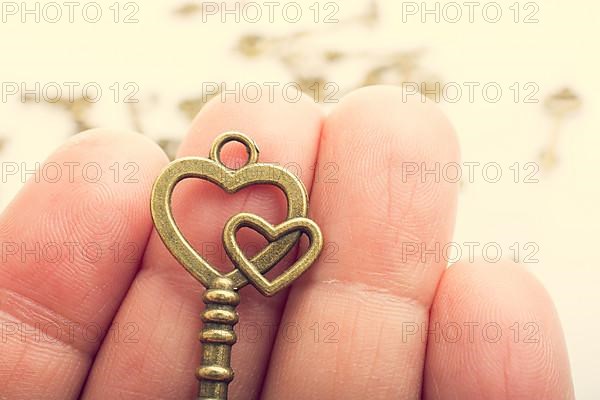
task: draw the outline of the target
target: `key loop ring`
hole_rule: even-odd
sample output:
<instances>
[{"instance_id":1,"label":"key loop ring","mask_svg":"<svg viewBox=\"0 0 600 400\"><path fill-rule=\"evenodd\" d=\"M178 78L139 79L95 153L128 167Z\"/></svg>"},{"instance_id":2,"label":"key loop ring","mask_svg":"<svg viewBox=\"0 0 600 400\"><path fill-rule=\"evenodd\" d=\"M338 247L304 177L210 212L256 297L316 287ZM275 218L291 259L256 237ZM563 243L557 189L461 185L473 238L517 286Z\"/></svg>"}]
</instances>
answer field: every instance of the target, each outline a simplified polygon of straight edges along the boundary
<instances>
[{"instance_id":1,"label":"key loop ring","mask_svg":"<svg viewBox=\"0 0 600 400\"><path fill-rule=\"evenodd\" d=\"M255 142L247 136L238 132L225 132L217 137L213 142L209 154L209 158L221 165L229 170L233 170L240 169L246 166L257 163L259 158L259 149ZM238 142L244 146L248 155L248 159L244 165L240 166L240 168L230 168L221 161L220 154L223 147L230 142Z\"/></svg>"}]
</instances>

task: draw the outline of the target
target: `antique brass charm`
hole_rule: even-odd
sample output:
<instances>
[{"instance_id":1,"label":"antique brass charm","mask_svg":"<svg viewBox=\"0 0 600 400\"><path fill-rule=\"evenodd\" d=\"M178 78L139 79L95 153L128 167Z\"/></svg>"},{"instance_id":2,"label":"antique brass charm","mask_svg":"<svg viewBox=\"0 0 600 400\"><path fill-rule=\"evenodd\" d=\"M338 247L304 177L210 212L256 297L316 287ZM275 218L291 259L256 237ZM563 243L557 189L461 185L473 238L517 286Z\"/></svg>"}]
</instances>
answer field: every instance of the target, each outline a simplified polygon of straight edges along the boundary
<instances>
[{"instance_id":1,"label":"antique brass charm","mask_svg":"<svg viewBox=\"0 0 600 400\"><path fill-rule=\"evenodd\" d=\"M245 135L235 132L228 132L217 137L213 143L208 158L191 157L175 160L164 169L154 184L151 201L151 211L156 230L167 248L183 267L206 288L203 297L206 308L202 315L204 326L199 338L203 345L201 366L195 371L200 382L198 400L227 400L228 385L234 375L230 365L231 348L237 339L233 327L238 321L236 307L241 299L236 291L250 282L264 295L271 296L288 286L306 270L317 258L323 246L322 234L316 223L306 217L308 210L308 197L305 187L297 177L285 169L275 165L258 162L259 152L255 143ZM171 205L172 194L176 184L187 178L205 179L216 184L230 194L254 184L270 184L279 187L288 199L287 220L275 227L259 216L244 212L232 216L225 225L223 232L223 245L234 266L234 270L226 274L222 274L205 260L190 244L182 234L173 217ZM305 254L277 278L270 281L263 276L280 261L297 243L302 233L308 236L310 244ZM269 244L250 260L243 253L236 240L236 232L243 227L254 229L268 240ZM223 146L230 141L236 141L244 145L249 156L247 164L238 169L229 168L221 162L220 153Z\"/></svg>"}]
</instances>

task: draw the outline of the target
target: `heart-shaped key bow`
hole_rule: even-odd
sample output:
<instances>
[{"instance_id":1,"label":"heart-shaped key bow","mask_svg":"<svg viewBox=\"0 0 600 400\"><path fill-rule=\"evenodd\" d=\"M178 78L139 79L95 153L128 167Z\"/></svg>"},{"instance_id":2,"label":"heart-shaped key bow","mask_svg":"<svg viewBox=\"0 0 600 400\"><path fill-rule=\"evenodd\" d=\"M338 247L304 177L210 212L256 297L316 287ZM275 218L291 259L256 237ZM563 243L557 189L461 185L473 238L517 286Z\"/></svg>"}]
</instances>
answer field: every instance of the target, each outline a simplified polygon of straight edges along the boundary
<instances>
[{"instance_id":1,"label":"heart-shaped key bow","mask_svg":"<svg viewBox=\"0 0 600 400\"><path fill-rule=\"evenodd\" d=\"M185 269L207 288L202 297L206 307L202 315L204 326L200 336L203 347L201 365L195 373L200 382L198 399L227 400L228 383L233 379L233 371L230 366L231 348L237 339L232 327L239 321L235 308L240 300L238 290L249 282L266 296L271 296L288 286L312 265L322 249L323 237L317 224L306 217L308 212L308 196L304 185L295 175L276 165L258 162L259 152L255 143L246 135L236 132L228 132L217 137L213 143L208 158L192 157L179 159L169 164L158 177L154 184L151 201L151 211L155 227L166 247ZM223 244L235 270L223 275L194 249L181 232L174 219L171 204L173 191L178 182L188 178L204 179L218 185L229 194L255 184L273 184L283 191L288 203L286 220L275 227L259 216L244 212L234 215L226 224L223 231ZM250 260L244 255L236 239L236 233L243 227L254 229L266 238L270 243ZM268 280L264 274L274 267L298 242L302 233L307 235L310 243L307 251L290 267L273 280ZM224 145L232 140L244 145L248 154L248 163L239 169L230 168L221 162L220 153Z\"/></svg>"}]
</instances>

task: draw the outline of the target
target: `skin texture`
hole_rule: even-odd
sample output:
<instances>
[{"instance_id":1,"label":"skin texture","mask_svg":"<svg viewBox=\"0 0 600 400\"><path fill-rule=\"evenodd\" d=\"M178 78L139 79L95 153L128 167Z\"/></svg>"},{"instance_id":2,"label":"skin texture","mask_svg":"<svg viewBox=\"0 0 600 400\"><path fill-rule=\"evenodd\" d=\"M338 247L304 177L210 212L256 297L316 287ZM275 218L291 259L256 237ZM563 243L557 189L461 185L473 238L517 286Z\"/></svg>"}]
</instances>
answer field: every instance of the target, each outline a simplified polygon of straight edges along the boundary
<instances>
[{"instance_id":1,"label":"skin texture","mask_svg":"<svg viewBox=\"0 0 600 400\"><path fill-rule=\"evenodd\" d=\"M223 131L238 130L249 134L261 147L261 162L278 162L297 172L311 194L311 217L322 227L326 249L314 266L285 292L266 300L250 286L241 290L239 341L232 354L236 378L230 387L230 399L493 399L574 399L566 349L558 317L546 292L524 268L508 262L493 264L461 262L447 269L443 258L406 253L404 243L418 243L429 249L452 240L458 185L402 174L404 163L446 163L459 161L458 143L448 120L433 106L415 98L406 100L398 88L369 86L345 97L327 117L308 99L292 105L282 99L249 103L211 101L197 116L177 156L206 156L212 139ZM153 230L149 206L151 183L168 160L159 148L139 134L95 130L78 135L53 153L47 163L98 162L104 172L97 183L80 172L53 182L31 180L0 217L0 242L19 244L18 250L4 250L0 271L0 321L4 334L0 344L0 399L194 399L197 383L192 373L198 364L202 287L177 264ZM175 217L185 235L216 266L231 268L220 246L221 229L229 216L241 211L256 213L274 224L284 220L286 203L274 187L254 187L229 196L206 182L186 181L176 188L173 203ZM245 162L242 147L226 146L222 159L230 166ZM242 230L238 240L250 253L264 242L254 233ZM53 242L62 244L62 254L44 253L40 258L24 251ZM104 253L92 261L79 250L85 243L95 243ZM127 182L126 163L138 165L134 182ZM64 243L79 242L72 256ZM114 163L118 163L121 173L115 180ZM282 267L297 255L294 250Z\"/></svg>"}]
</instances>

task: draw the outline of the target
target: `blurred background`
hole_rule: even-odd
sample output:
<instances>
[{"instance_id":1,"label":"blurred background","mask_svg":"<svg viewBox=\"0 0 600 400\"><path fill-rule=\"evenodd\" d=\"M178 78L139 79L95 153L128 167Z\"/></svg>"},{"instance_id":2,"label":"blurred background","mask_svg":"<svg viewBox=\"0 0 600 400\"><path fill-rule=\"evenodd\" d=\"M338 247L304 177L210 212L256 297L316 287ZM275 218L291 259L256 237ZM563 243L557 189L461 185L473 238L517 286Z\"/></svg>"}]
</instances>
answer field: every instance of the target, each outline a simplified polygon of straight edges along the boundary
<instances>
[{"instance_id":1,"label":"blurred background","mask_svg":"<svg viewBox=\"0 0 600 400\"><path fill-rule=\"evenodd\" d=\"M391 0L341 2L335 1L257 2L242 1L116 2L112 0L77 3L2 2L0 36L1 49L0 158L2 165L0 210L6 206L28 177L26 171L41 163L55 147L79 131L94 127L127 128L153 138L172 156L194 115L213 97L250 99L269 94L269 87L284 90L292 102L302 91L330 110L347 92L362 86L383 83L404 86L408 97L425 95L445 110L461 140L463 162L460 176L442 167L438 174L461 180L462 187L451 263L455 257L472 255L493 262L500 256L522 262L543 282L553 297L562 320L571 358L577 398L600 399L597 374L600 369L600 343L597 339L600 272L594 251L597 247L600 197L597 162L600 123L598 114L600 61L595 41L599 35L600 4L592 1L402 2Z\"/></svg>"}]
</instances>

